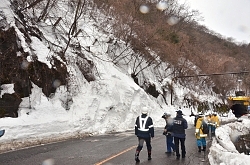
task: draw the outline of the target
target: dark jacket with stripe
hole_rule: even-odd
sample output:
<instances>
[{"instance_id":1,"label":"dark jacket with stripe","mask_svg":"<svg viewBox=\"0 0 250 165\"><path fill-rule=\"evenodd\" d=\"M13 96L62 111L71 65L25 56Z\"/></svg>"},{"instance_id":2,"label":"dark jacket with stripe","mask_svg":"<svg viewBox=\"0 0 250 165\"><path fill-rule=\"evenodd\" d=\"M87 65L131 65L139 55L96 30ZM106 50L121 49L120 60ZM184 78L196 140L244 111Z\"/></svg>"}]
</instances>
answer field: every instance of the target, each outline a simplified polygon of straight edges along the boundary
<instances>
[{"instance_id":1,"label":"dark jacket with stripe","mask_svg":"<svg viewBox=\"0 0 250 165\"><path fill-rule=\"evenodd\" d=\"M140 138L147 138L154 137L154 128L152 118L146 115L147 114L142 114L142 115L137 117L135 124L135 135Z\"/></svg>"}]
</instances>

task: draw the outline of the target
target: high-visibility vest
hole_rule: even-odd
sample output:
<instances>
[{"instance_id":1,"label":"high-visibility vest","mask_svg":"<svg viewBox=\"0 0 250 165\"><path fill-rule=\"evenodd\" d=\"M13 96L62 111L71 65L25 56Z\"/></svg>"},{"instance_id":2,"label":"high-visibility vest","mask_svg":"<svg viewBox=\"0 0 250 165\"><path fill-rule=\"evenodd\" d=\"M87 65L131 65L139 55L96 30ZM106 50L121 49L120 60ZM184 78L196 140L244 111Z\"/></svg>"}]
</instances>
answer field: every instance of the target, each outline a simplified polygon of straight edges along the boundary
<instances>
[{"instance_id":1,"label":"high-visibility vest","mask_svg":"<svg viewBox=\"0 0 250 165\"><path fill-rule=\"evenodd\" d=\"M147 115L145 118L142 118L140 115L139 119L139 123L140 127L139 125L138 130L146 132L147 131L149 131L149 128L146 128L146 125L148 117Z\"/></svg>"}]
</instances>

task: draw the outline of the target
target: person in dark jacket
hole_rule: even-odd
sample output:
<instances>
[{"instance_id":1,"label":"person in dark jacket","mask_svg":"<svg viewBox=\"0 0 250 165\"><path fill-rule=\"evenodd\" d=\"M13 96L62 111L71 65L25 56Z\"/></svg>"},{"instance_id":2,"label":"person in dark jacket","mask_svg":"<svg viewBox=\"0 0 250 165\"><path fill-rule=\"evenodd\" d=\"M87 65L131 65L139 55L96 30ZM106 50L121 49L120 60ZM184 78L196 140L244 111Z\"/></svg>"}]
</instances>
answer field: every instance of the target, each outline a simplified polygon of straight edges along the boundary
<instances>
[{"instance_id":1,"label":"person in dark jacket","mask_svg":"<svg viewBox=\"0 0 250 165\"><path fill-rule=\"evenodd\" d=\"M167 136L166 137L166 151L165 153L169 154L173 152L175 152L175 146L173 142L172 130L173 126L172 128L173 123L173 119L171 118L171 114L165 113L164 113L162 117L164 120L165 118L166 124L166 125L164 129L163 135Z\"/></svg>"},{"instance_id":2,"label":"person in dark jacket","mask_svg":"<svg viewBox=\"0 0 250 165\"><path fill-rule=\"evenodd\" d=\"M151 143L151 138L155 137L154 136L154 129L153 122L152 118L148 116L148 111L146 107L143 107L142 111L140 116L137 117L135 124L135 134L138 138L138 143L139 143L136 149L135 157L135 161L138 162L140 162L139 158L139 154L143 147L144 142L145 140L147 148L148 154L148 160L151 160L151 152L152 148Z\"/></svg>"},{"instance_id":3,"label":"person in dark jacket","mask_svg":"<svg viewBox=\"0 0 250 165\"><path fill-rule=\"evenodd\" d=\"M186 128L187 130L188 126L186 119L183 118L183 114L181 110L179 110L178 109L176 117L174 119L173 126L172 135L174 138L175 147L176 153L176 158L179 159L180 159L179 144L180 141L181 147L182 158L185 158L186 152L185 145L185 141L186 137L185 130Z\"/></svg>"}]
</instances>

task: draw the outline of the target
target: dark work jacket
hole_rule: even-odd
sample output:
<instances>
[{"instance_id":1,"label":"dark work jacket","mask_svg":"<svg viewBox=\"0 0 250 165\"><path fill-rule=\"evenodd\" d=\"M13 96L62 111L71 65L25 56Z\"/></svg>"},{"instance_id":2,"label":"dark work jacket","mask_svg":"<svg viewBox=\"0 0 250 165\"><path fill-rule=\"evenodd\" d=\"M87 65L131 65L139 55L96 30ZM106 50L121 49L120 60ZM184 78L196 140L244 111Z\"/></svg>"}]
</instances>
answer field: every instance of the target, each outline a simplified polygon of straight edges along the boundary
<instances>
[{"instance_id":1,"label":"dark work jacket","mask_svg":"<svg viewBox=\"0 0 250 165\"><path fill-rule=\"evenodd\" d=\"M146 115L147 114L142 114L142 115L137 117L135 124L135 135L140 138L147 138L154 137L154 128L152 118Z\"/></svg>"},{"instance_id":2,"label":"dark work jacket","mask_svg":"<svg viewBox=\"0 0 250 165\"><path fill-rule=\"evenodd\" d=\"M184 138L186 137L185 130L186 128L187 130L188 126L186 119L184 119L182 115L177 115L174 119L172 131L172 136L180 138Z\"/></svg>"}]
</instances>

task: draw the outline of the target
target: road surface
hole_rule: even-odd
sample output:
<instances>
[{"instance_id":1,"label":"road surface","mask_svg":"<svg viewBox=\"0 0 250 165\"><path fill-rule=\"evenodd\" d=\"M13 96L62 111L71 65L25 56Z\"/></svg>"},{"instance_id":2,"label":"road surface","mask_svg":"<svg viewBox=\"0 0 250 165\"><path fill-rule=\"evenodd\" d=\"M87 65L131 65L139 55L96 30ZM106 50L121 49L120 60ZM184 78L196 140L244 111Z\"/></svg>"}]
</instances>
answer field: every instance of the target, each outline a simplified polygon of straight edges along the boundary
<instances>
[{"instance_id":1,"label":"road surface","mask_svg":"<svg viewBox=\"0 0 250 165\"><path fill-rule=\"evenodd\" d=\"M136 164L134 158L135 151L137 144L137 138L134 134L133 130L120 133L114 133L106 135L87 137L79 139L71 139L66 141L45 145L0 154L0 164L3 165L132 165ZM186 142L186 158L184 159L176 160L176 156L173 154L169 155L165 154L166 148L165 136L162 135L163 128L155 128L155 137L152 141L152 160L148 161L146 147L144 144L144 147L140 154L141 165L163 165L167 164L180 165L210 165L206 154L206 161L204 162L200 161L204 158L204 152L198 154L198 149L196 145L196 140L194 134L194 127L185 130L187 135ZM208 140L208 146L212 143Z\"/></svg>"}]
</instances>

